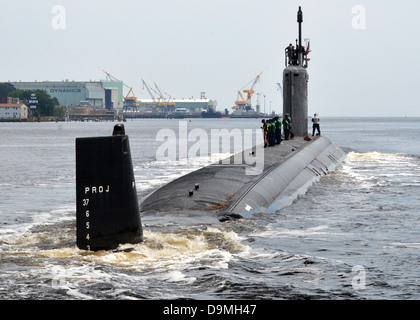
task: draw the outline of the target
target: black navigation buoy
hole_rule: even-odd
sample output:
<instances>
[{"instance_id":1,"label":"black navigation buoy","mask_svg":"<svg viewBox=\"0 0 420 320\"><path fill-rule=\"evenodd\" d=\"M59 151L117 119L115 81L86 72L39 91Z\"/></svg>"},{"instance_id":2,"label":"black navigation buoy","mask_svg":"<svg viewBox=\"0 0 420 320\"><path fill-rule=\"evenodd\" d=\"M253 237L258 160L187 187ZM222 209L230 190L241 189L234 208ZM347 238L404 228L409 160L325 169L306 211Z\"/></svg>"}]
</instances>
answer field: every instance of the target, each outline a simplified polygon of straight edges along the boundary
<instances>
[{"instance_id":1,"label":"black navigation buoy","mask_svg":"<svg viewBox=\"0 0 420 320\"><path fill-rule=\"evenodd\" d=\"M81 249L94 251L101 250L112 250L124 243L140 243L143 239L143 235L130 149L128 137L125 133L124 124L116 124L112 136L100 137L76 138L76 208L77 246Z\"/></svg>"}]
</instances>

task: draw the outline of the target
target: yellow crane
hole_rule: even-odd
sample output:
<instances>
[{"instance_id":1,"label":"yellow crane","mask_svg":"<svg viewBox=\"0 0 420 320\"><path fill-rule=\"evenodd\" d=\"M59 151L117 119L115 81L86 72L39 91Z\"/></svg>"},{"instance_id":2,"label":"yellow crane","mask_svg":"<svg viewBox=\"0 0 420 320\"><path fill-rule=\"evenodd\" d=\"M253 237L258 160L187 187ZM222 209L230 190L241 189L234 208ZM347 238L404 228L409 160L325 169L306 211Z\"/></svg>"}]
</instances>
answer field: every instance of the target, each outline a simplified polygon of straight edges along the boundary
<instances>
[{"instance_id":1,"label":"yellow crane","mask_svg":"<svg viewBox=\"0 0 420 320\"><path fill-rule=\"evenodd\" d=\"M239 109L250 108L251 106L251 98L254 93L255 93L254 89L262 73L261 71L260 73L254 80L253 78L253 83L250 89L246 89L242 92L247 93L247 96L245 100L239 89L237 99L235 102L236 105L231 108L234 109Z\"/></svg>"},{"instance_id":2,"label":"yellow crane","mask_svg":"<svg viewBox=\"0 0 420 320\"><path fill-rule=\"evenodd\" d=\"M156 106L158 105L158 102L156 100L149 87L143 79L142 80L142 81L153 101Z\"/></svg>"},{"instance_id":3,"label":"yellow crane","mask_svg":"<svg viewBox=\"0 0 420 320\"><path fill-rule=\"evenodd\" d=\"M247 102L244 98L240 91L238 91L238 93L237 98L235 102L235 106L232 107L232 109L243 109L245 106Z\"/></svg>"},{"instance_id":4,"label":"yellow crane","mask_svg":"<svg viewBox=\"0 0 420 320\"><path fill-rule=\"evenodd\" d=\"M156 83L154 83L155 86L159 94L158 105L161 106L167 106L167 104L166 100Z\"/></svg>"},{"instance_id":5,"label":"yellow crane","mask_svg":"<svg viewBox=\"0 0 420 320\"><path fill-rule=\"evenodd\" d=\"M172 96L165 92L168 96L169 97L167 101L168 108L169 107L175 107L176 104L173 98L172 97Z\"/></svg>"},{"instance_id":6,"label":"yellow crane","mask_svg":"<svg viewBox=\"0 0 420 320\"><path fill-rule=\"evenodd\" d=\"M103 70L103 71L111 81L116 82L114 81L122 82L124 86L128 88L129 90L125 97L124 96L124 100L128 101L132 101L132 102L136 103L137 99L137 98L135 95L132 87L130 87L124 83L125 82L119 80L107 72L108 71ZM130 95L131 92L131 97Z\"/></svg>"},{"instance_id":7,"label":"yellow crane","mask_svg":"<svg viewBox=\"0 0 420 320\"><path fill-rule=\"evenodd\" d=\"M127 94L124 98L124 100L128 100L136 102L137 100L137 98L134 93L132 88L130 88ZM131 97L130 95L129 97L130 93L132 93Z\"/></svg>"},{"instance_id":8,"label":"yellow crane","mask_svg":"<svg viewBox=\"0 0 420 320\"><path fill-rule=\"evenodd\" d=\"M172 96L165 92L165 94L170 98L165 98L165 97L162 92L159 88L155 82L154 84L156 88L159 93L160 97L159 100L163 102L159 102L158 101L159 105L169 107L174 107L175 105L175 103L172 97Z\"/></svg>"},{"instance_id":9,"label":"yellow crane","mask_svg":"<svg viewBox=\"0 0 420 320\"><path fill-rule=\"evenodd\" d=\"M251 106L251 98L254 93L255 93L254 89L262 73L262 71L255 79L250 89L248 90L243 90L244 93L247 93L247 106Z\"/></svg>"}]
</instances>

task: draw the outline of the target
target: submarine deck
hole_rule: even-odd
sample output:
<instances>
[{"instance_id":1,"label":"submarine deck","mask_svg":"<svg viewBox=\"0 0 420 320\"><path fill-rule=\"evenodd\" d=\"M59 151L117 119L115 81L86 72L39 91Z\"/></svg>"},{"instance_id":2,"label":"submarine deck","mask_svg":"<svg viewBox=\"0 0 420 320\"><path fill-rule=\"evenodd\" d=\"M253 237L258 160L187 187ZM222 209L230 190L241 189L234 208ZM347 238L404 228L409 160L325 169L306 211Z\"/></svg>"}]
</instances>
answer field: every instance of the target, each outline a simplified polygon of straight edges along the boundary
<instances>
[{"instance_id":1,"label":"submarine deck","mask_svg":"<svg viewBox=\"0 0 420 320\"><path fill-rule=\"evenodd\" d=\"M251 168L244 160L237 164L235 155L185 175L165 185L144 198L140 205L141 215L173 218L190 217L204 221L212 222L247 217L256 212L265 212L276 200L289 194L310 181L319 176L327 174L329 169L336 166L344 158L345 154L342 150L334 145L326 138L320 137L307 141L300 137L296 137L292 140L283 140L283 144L267 148L259 147L246 150L241 153L241 157L256 155L263 150L263 168L261 173L256 175L248 174L246 170ZM195 184L200 185L196 191ZM193 195L189 194L192 189Z\"/></svg>"}]
</instances>

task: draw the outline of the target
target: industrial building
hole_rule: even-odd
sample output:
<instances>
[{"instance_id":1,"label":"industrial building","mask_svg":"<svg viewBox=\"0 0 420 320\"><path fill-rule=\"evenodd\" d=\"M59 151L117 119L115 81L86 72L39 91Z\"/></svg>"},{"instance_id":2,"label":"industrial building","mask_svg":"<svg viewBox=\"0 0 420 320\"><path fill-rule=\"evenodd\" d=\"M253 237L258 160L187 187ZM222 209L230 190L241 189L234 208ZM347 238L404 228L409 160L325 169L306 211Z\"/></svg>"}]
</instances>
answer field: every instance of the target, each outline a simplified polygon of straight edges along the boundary
<instances>
[{"instance_id":1,"label":"industrial building","mask_svg":"<svg viewBox=\"0 0 420 320\"><path fill-rule=\"evenodd\" d=\"M139 114L151 116L160 116L167 114L182 113L186 115L199 114L211 110L216 111L217 101L213 99L206 99L203 91L200 99L177 99L158 97L160 98L146 99L137 98L133 95L129 96L132 91L132 87L126 96L123 95L123 89L125 85L122 81L118 80L107 73L108 78L104 81L60 81L10 82L16 89L27 90L45 90L51 97L56 98L62 106L79 111L76 107L87 107L93 110L102 110L117 111L129 116L130 115Z\"/></svg>"},{"instance_id":2,"label":"industrial building","mask_svg":"<svg viewBox=\"0 0 420 320\"><path fill-rule=\"evenodd\" d=\"M155 113L181 112L187 114L198 114L202 112L211 110L216 111L217 101L213 99L202 98L200 99L178 99L176 98L171 100L171 103L160 103L153 99L138 99L138 105L137 112L142 114Z\"/></svg>"},{"instance_id":3,"label":"industrial building","mask_svg":"<svg viewBox=\"0 0 420 320\"><path fill-rule=\"evenodd\" d=\"M94 109L101 109L114 110L123 108L123 83L120 81L72 81L64 80L66 81L20 82L10 82L16 89L27 90L45 90L51 97L55 97L62 106L70 108L79 106L81 105L90 107Z\"/></svg>"}]
</instances>

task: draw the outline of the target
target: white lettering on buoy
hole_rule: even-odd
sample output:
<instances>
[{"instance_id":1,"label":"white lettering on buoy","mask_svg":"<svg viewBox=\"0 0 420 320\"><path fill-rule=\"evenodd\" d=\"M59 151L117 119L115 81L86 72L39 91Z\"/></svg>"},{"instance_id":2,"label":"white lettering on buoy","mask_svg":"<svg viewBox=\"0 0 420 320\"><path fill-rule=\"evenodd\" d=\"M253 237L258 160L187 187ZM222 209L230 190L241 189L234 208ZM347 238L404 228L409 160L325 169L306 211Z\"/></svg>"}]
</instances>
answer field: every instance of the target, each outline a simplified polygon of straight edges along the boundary
<instances>
[{"instance_id":1,"label":"white lettering on buoy","mask_svg":"<svg viewBox=\"0 0 420 320\"><path fill-rule=\"evenodd\" d=\"M90 194L99 193L109 193L110 191L110 186L108 185L104 186L97 186L85 187L85 194L92 193Z\"/></svg>"}]
</instances>

